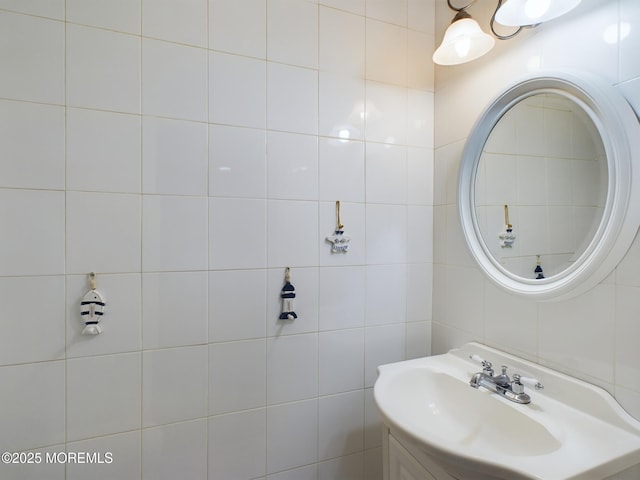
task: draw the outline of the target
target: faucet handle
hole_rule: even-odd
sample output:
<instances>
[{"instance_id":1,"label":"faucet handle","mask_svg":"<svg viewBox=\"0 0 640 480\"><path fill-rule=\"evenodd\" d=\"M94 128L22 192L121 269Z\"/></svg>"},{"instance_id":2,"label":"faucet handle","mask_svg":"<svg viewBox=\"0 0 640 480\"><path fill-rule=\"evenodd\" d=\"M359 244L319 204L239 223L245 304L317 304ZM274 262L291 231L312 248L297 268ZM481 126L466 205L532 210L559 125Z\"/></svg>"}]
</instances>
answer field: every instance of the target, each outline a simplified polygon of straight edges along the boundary
<instances>
[{"instance_id":1,"label":"faucet handle","mask_svg":"<svg viewBox=\"0 0 640 480\"><path fill-rule=\"evenodd\" d=\"M493 376L494 372L492 368L492 363L483 359L483 358L476 354L474 354L469 356L469 358L473 361L482 365L483 369L484 372L490 376Z\"/></svg>"},{"instance_id":2,"label":"faucet handle","mask_svg":"<svg viewBox=\"0 0 640 480\"><path fill-rule=\"evenodd\" d=\"M544 386L537 379L526 377L520 377L520 383L521 383L526 386L539 390L544 389Z\"/></svg>"},{"instance_id":3,"label":"faucet handle","mask_svg":"<svg viewBox=\"0 0 640 480\"><path fill-rule=\"evenodd\" d=\"M531 388L538 390L544 389L544 386L536 379L528 377L523 377L518 374L514 374L513 379L514 385L519 386L527 386ZM523 393L521 392L515 392L518 393Z\"/></svg>"}]
</instances>

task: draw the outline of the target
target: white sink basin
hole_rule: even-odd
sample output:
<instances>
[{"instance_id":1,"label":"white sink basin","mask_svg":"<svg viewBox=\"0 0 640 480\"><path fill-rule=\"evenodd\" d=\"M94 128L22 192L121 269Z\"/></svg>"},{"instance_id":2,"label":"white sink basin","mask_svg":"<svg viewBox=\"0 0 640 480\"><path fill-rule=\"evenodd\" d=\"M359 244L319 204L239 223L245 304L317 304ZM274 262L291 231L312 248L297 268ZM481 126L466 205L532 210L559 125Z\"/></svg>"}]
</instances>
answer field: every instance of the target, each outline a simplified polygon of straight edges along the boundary
<instances>
[{"instance_id":1,"label":"white sink basin","mask_svg":"<svg viewBox=\"0 0 640 480\"><path fill-rule=\"evenodd\" d=\"M445 354L381 366L374 390L375 401L385 423L394 435L409 441L456 478L541 479L604 479L640 463L640 423L627 414L607 392L590 384L476 343L471 343ZM475 353L497 366L508 365L510 374L516 373L537 378L545 385L544 391L527 390L532 399L530 404L517 404L483 388L475 389L469 386L470 377L483 368L467 358Z\"/></svg>"}]
</instances>

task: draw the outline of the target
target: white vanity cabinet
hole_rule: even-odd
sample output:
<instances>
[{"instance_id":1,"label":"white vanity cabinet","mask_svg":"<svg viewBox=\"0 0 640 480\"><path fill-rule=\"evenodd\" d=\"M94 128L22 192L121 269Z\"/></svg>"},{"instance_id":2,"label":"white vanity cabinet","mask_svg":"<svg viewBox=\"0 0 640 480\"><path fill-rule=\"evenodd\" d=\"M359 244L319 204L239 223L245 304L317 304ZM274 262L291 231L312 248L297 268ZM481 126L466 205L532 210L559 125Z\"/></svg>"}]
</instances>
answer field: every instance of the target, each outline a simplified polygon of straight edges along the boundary
<instances>
[{"instance_id":1,"label":"white vanity cabinet","mask_svg":"<svg viewBox=\"0 0 640 480\"><path fill-rule=\"evenodd\" d=\"M400 441L388 428L383 427L383 463L384 469L383 476L383 480L457 480L445 472L437 465L430 460L424 453L419 451L406 440Z\"/></svg>"},{"instance_id":2,"label":"white vanity cabinet","mask_svg":"<svg viewBox=\"0 0 640 480\"><path fill-rule=\"evenodd\" d=\"M389 447L388 451L389 467L389 480L438 480L426 470L393 436L389 436Z\"/></svg>"}]
</instances>

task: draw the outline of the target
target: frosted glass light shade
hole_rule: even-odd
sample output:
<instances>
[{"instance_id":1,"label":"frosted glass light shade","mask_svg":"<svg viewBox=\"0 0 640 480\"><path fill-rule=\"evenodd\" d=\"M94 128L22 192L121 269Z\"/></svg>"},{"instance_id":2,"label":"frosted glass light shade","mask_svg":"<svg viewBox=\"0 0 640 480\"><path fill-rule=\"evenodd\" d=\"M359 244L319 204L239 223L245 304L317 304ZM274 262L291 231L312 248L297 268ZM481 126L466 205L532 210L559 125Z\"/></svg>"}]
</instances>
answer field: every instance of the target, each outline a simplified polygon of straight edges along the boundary
<instances>
[{"instance_id":1,"label":"frosted glass light shade","mask_svg":"<svg viewBox=\"0 0 640 480\"><path fill-rule=\"evenodd\" d=\"M496 22L506 26L521 26L532 25L545 22L551 20L567 13L580 4L581 0L509 0L498 9L495 18Z\"/></svg>"},{"instance_id":2,"label":"frosted glass light shade","mask_svg":"<svg viewBox=\"0 0 640 480\"><path fill-rule=\"evenodd\" d=\"M433 61L438 64L443 65L452 65L459 64L471 61L487 53L493 48L495 41L493 37L483 32L478 23L471 18L463 18L453 22L446 31L441 45L436 50L433 55Z\"/></svg>"}]
</instances>

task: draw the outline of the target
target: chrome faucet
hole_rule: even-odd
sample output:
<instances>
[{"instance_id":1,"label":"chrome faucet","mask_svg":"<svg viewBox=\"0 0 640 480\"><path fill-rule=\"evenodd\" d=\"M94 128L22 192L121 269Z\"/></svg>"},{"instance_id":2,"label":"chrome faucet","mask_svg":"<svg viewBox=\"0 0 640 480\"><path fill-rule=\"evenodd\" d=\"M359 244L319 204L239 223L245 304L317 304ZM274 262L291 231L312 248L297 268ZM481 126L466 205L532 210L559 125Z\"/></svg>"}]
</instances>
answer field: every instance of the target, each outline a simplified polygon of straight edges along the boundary
<instances>
[{"instance_id":1,"label":"chrome faucet","mask_svg":"<svg viewBox=\"0 0 640 480\"><path fill-rule=\"evenodd\" d=\"M473 354L470 358L481 363L483 367L483 371L474 374L470 381L470 386L477 389L483 387L492 392L502 396L511 401L522 404L527 404L531 402L531 397L523 391L525 385L531 386L537 389L541 389L545 387L537 380L524 377L518 374L513 374L513 380L510 379L507 373L508 367L503 365L501 374L494 377L494 373L491 362L485 361Z\"/></svg>"}]
</instances>

